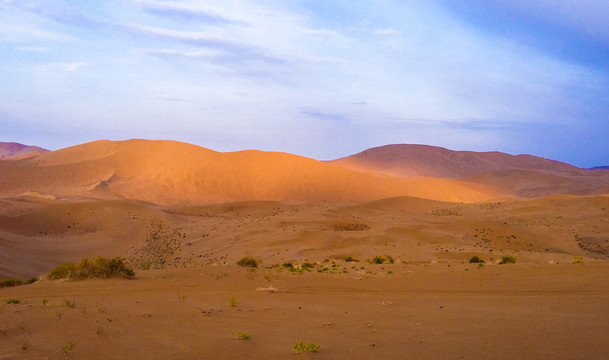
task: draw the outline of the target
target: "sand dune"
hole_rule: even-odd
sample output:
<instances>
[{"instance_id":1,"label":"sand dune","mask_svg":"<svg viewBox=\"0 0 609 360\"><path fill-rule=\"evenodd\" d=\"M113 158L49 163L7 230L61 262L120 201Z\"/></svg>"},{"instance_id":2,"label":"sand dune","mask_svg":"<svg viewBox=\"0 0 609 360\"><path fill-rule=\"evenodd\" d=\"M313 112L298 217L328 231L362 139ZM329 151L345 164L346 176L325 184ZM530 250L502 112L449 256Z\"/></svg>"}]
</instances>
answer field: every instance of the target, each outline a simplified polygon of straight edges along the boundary
<instances>
[{"instance_id":1,"label":"sand dune","mask_svg":"<svg viewBox=\"0 0 609 360\"><path fill-rule=\"evenodd\" d=\"M389 145L370 149L354 155L332 161L331 163L359 171L407 178L415 176L426 176L450 179L458 179L473 183L484 184L500 189L506 194L534 198L558 193L567 194L600 194L607 191L609 184L609 172L580 169L569 164L530 155L513 155L497 152L452 151L447 149L423 145Z\"/></svg>"},{"instance_id":2,"label":"sand dune","mask_svg":"<svg viewBox=\"0 0 609 360\"><path fill-rule=\"evenodd\" d=\"M11 158L18 158L34 154L48 152L48 150L35 146L29 146L18 143L10 142L0 142L0 160Z\"/></svg>"},{"instance_id":3,"label":"sand dune","mask_svg":"<svg viewBox=\"0 0 609 360\"><path fill-rule=\"evenodd\" d=\"M400 179L363 173L315 160L284 153L253 151L243 151L231 153L220 153L189 144L167 141L130 140L120 142L98 141L43 154L17 161L7 161L0 163L0 170L4 175L0 180L0 196L15 196L32 191L58 196L71 197L75 196L114 199L119 198L136 199L166 204L171 203L207 203L250 200L268 200L290 202L316 202L323 201L344 202L365 201L394 196L412 196L440 200L472 202L486 200L500 195L494 188L460 181L426 178Z\"/></svg>"},{"instance_id":4,"label":"sand dune","mask_svg":"<svg viewBox=\"0 0 609 360\"><path fill-rule=\"evenodd\" d=\"M568 164L529 155L519 155L515 156L498 152L488 152L454 151L443 148L424 145L416 145L400 144L398 145L390 145L369 149L354 155L332 161L332 163L359 170L377 172L397 176L425 176L458 179L490 171L515 169L545 171L550 172L572 172L581 170Z\"/></svg>"}]
</instances>

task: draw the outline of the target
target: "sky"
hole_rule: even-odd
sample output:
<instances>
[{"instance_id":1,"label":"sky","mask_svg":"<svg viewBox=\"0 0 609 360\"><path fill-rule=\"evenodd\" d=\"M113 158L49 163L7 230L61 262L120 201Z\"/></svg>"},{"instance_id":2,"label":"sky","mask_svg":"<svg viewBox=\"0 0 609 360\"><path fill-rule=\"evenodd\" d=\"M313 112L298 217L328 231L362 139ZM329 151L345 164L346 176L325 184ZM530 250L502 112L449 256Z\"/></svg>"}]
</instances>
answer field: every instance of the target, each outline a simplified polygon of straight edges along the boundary
<instances>
[{"instance_id":1,"label":"sky","mask_svg":"<svg viewBox=\"0 0 609 360\"><path fill-rule=\"evenodd\" d=\"M323 160L339 158L377 146L400 143L435 145L455 150L490 151L533 154L585 167L609 164L609 20L609 2L598 0L334 0L187 0L165 1L141 0L70 1L64 0L0 0L0 140L36 145L53 150L99 139L122 140L132 138L179 140L219 151L254 149L287 152Z\"/></svg>"}]
</instances>

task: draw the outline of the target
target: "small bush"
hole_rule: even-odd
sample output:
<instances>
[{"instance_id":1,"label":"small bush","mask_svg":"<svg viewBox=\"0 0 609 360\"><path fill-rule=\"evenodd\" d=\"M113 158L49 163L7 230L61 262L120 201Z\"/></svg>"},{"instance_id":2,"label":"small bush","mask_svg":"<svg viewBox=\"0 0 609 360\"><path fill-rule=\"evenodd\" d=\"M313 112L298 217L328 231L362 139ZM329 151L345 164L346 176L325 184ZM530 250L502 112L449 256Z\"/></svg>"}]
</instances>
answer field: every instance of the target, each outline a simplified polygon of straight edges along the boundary
<instances>
[{"instance_id":1,"label":"small bush","mask_svg":"<svg viewBox=\"0 0 609 360\"><path fill-rule=\"evenodd\" d=\"M117 257L110 259L99 256L93 260L86 258L81 260L79 264L69 263L65 263L58 266L48 274L49 279L68 279L72 278L76 279L91 278L109 278L115 276L121 276L125 278L131 278L135 276L135 273L131 267L127 265L122 257Z\"/></svg>"},{"instance_id":2,"label":"small bush","mask_svg":"<svg viewBox=\"0 0 609 360\"><path fill-rule=\"evenodd\" d=\"M304 344L302 340L298 342L293 346L293 348L296 353L311 352L318 352L320 347L320 346L314 343L305 343Z\"/></svg>"},{"instance_id":3,"label":"small bush","mask_svg":"<svg viewBox=\"0 0 609 360\"><path fill-rule=\"evenodd\" d=\"M481 259L476 255L474 255L471 259L470 257L469 263L485 263L485 261Z\"/></svg>"},{"instance_id":4,"label":"small bush","mask_svg":"<svg viewBox=\"0 0 609 360\"><path fill-rule=\"evenodd\" d=\"M20 304L21 302L21 300L20 299L12 298L6 301L7 304Z\"/></svg>"},{"instance_id":5,"label":"small bush","mask_svg":"<svg viewBox=\"0 0 609 360\"><path fill-rule=\"evenodd\" d=\"M244 267L249 267L256 268L258 267L258 263L256 259L249 257L243 257L243 258L238 261L237 260L237 265Z\"/></svg>"},{"instance_id":6,"label":"small bush","mask_svg":"<svg viewBox=\"0 0 609 360\"><path fill-rule=\"evenodd\" d=\"M512 256L503 256L500 261L499 264L515 264L516 262L516 258Z\"/></svg>"},{"instance_id":7,"label":"small bush","mask_svg":"<svg viewBox=\"0 0 609 360\"><path fill-rule=\"evenodd\" d=\"M245 332L241 332L237 333L237 339L240 340L249 340L251 337L251 335Z\"/></svg>"},{"instance_id":8,"label":"small bush","mask_svg":"<svg viewBox=\"0 0 609 360\"><path fill-rule=\"evenodd\" d=\"M359 260L351 256L347 256L344 260L346 262L359 262Z\"/></svg>"},{"instance_id":9,"label":"small bush","mask_svg":"<svg viewBox=\"0 0 609 360\"><path fill-rule=\"evenodd\" d=\"M26 338L21 341L21 347L22 351L27 351L31 346L31 342L30 340Z\"/></svg>"},{"instance_id":10,"label":"small bush","mask_svg":"<svg viewBox=\"0 0 609 360\"><path fill-rule=\"evenodd\" d=\"M578 256L573 259L573 264L584 264L584 259L580 256Z\"/></svg>"},{"instance_id":11,"label":"small bush","mask_svg":"<svg viewBox=\"0 0 609 360\"><path fill-rule=\"evenodd\" d=\"M385 256L376 256L371 259L370 258L367 262L371 263L372 264L382 264L389 263L393 264L395 261L392 257L388 255L383 255Z\"/></svg>"},{"instance_id":12,"label":"small bush","mask_svg":"<svg viewBox=\"0 0 609 360\"><path fill-rule=\"evenodd\" d=\"M235 307L237 306L239 302L238 301L235 297L233 297L229 300L229 304L231 307Z\"/></svg>"},{"instance_id":13,"label":"small bush","mask_svg":"<svg viewBox=\"0 0 609 360\"><path fill-rule=\"evenodd\" d=\"M10 278L11 279L7 279L0 281L0 288L9 287L13 287L17 286L22 285L23 282L21 280Z\"/></svg>"}]
</instances>

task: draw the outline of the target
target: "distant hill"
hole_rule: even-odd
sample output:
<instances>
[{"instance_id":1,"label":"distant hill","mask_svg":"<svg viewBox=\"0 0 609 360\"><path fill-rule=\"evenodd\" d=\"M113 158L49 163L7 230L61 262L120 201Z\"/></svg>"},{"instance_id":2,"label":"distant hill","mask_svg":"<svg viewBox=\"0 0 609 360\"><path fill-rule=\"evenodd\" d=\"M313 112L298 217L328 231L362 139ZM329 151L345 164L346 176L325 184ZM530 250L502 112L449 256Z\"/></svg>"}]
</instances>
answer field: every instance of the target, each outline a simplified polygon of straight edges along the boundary
<instances>
[{"instance_id":1,"label":"distant hill","mask_svg":"<svg viewBox=\"0 0 609 360\"><path fill-rule=\"evenodd\" d=\"M0 142L0 159L6 159L24 156L25 155L42 153L50 151L40 147L34 146L30 146L18 143L12 142Z\"/></svg>"},{"instance_id":2,"label":"distant hill","mask_svg":"<svg viewBox=\"0 0 609 360\"><path fill-rule=\"evenodd\" d=\"M372 148L347 157L331 161L332 163L360 171L370 171L395 176L425 176L457 179L491 171L520 169L518 170L532 170L550 172L575 172L581 170L574 166L564 163L530 155L511 155L499 152L454 151L439 147L420 145L399 144Z\"/></svg>"},{"instance_id":3,"label":"distant hill","mask_svg":"<svg viewBox=\"0 0 609 360\"><path fill-rule=\"evenodd\" d=\"M595 166L597 167L593 167L588 170L609 170L609 166Z\"/></svg>"},{"instance_id":4,"label":"distant hill","mask_svg":"<svg viewBox=\"0 0 609 360\"><path fill-rule=\"evenodd\" d=\"M555 194L597 194L609 192L609 174L599 174L561 162L530 155L511 155L499 152L454 151L435 146L399 144L372 148L347 157L331 161L330 163L361 172L372 173L404 178L423 176L448 179L457 179L473 183L484 184L500 189L509 194L524 197L537 197Z\"/></svg>"}]
</instances>

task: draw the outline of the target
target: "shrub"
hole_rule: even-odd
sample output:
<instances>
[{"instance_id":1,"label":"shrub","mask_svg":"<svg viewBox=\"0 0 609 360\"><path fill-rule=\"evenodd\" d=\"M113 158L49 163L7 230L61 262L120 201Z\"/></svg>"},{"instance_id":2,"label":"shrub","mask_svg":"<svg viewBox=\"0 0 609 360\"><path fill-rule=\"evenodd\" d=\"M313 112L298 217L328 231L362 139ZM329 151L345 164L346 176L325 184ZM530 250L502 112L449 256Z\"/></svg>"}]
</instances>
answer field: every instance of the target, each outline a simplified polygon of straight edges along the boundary
<instances>
[{"instance_id":1,"label":"shrub","mask_svg":"<svg viewBox=\"0 0 609 360\"><path fill-rule=\"evenodd\" d=\"M237 260L237 265L244 267L249 267L256 268L258 267L258 263L254 258L248 257L243 257L243 258L238 261Z\"/></svg>"},{"instance_id":2,"label":"shrub","mask_svg":"<svg viewBox=\"0 0 609 360\"><path fill-rule=\"evenodd\" d=\"M388 255L383 255L385 256L376 256L371 259L368 260L369 263L374 264L380 264L389 263L393 264L395 261L392 257Z\"/></svg>"},{"instance_id":3,"label":"shrub","mask_svg":"<svg viewBox=\"0 0 609 360\"><path fill-rule=\"evenodd\" d=\"M516 262L516 258L512 256L503 256L500 261L499 264L515 264Z\"/></svg>"},{"instance_id":4,"label":"shrub","mask_svg":"<svg viewBox=\"0 0 609 360\"><path fill-rule=\"evenodd\" d=\"M469 263L485 263L485 261L481 259L476 255L474 255L471 259L470 257Z\"/></svg>"},{"instance_id":5,"label":"shrub","mask_svg":"<svg viewBox=\"0 0 609 360\"><path fill-rule=\"evenodd\" d=\"M584 264L584 261L582 257L580 256L578 256L573 259L573 264Z\"/></svg>"},{"instance_id":6,"label":"shrub","mask_svg":"<svg viewBox=\"0 0 609 360\"><path fill-rule=\"evenodd\" d=\"M58 266L48 274L49 279L66 279L73 278L77 279L90 278L109 278L115 276L121 276L125 278L131 278L135 276L135 273L131 267L127 265L122 257L117 257L110 259L99 256L93 260L86 258L81 260L79 264L69 263L65 263Z\"/></svg>"},{"instance_id":7,"label":"shrub","mask_svg":"<svg viewBox=\"0 0 609 360\"><path fill-rule=\"evenodd\" d=\"M6 301L7 304L20 304L21 302L21 300L20 299L12 298Z\"/></svg>"},{"instance_id":8,"label":"shrub","mask_svg":"<svg viewBox=\"0 0 609 360\"><path fill-rule=\"evenodd\" d=\"M229 301L229 305L232 307L236 307L238 304L238 300L234 297L232 297Z\"/></svg>"},{"instance_id":9,"label":"shrub","mask_svg":"<svg viewBox=\"0 0 609 360\"><path fill-rule=\"evenodd\" d=\"M305 343L304 344L302 340L298 342L293 346L293 347L296 353L311 352L318 352L320 347L320 346L314 343Z\"/></svg>"},{"instance_id":10,"label":"shrub","mask_svg":"<svg viewBox=\"0 0 609 360\"><path fill-rule=\"evenodd\" d=\"M10 278L11 279L7 279L0 281L0 288L9 287L13 287L17 286L22 285L23 282L21 280Z\"/></svg>"},{"instance_id":11,"label":"shrub","mask_svg":"<svg viewBox=\"0 0 609 360\"><path fill-rule=\"evenodd\" d=\"M251 337L251 335L245 332L241 332L237 333L237 339L240 340L249 340Z\"/></svg>"},{"instance_id":12,"label":"shrub","mask_svg":"<svg viewBox=\"0 0 609 360\"><path fill-rule=\"evenodd\" d=\"M347 256L344 260L346 262L359 262L359 260L351 256Z\"/></svg>"}]
</instances>

